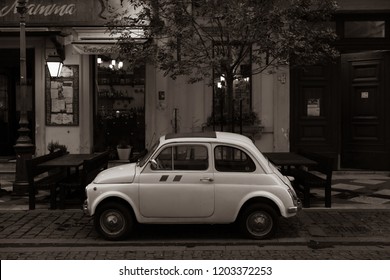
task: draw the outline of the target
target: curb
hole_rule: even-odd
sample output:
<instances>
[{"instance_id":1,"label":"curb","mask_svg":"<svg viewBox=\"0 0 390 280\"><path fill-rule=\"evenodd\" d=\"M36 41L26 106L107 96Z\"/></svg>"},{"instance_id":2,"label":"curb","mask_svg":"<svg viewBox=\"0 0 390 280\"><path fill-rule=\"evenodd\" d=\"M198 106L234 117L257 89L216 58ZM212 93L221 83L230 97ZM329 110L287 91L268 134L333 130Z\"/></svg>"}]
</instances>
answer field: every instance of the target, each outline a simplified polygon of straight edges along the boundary
<instances>
[{"instance_id":1,"label":"curb","mask_svg":"<svg viewBox=\"0 0 390 280\"><path fill-rule=\"evenodd\" d=\"M219 246L252 246L256 247L275 246L305 246L314 249L319 249L330 248L334 246L390 246L390 241L387 237L353 238L310 238L298 237L300 238L286 239L278 239L257 241L249 240L248 241L242 240L200 240L202 241L191 240L159 241L161 240L147 241L143 240L131 241L117 241L115 242L95 240L64 240L48 239L42 240L14 239L0 240L0 248L52 247L125 247L160 247L179 246L191 248L202 246L204 247Z\"/></svg>"}]
</instances>

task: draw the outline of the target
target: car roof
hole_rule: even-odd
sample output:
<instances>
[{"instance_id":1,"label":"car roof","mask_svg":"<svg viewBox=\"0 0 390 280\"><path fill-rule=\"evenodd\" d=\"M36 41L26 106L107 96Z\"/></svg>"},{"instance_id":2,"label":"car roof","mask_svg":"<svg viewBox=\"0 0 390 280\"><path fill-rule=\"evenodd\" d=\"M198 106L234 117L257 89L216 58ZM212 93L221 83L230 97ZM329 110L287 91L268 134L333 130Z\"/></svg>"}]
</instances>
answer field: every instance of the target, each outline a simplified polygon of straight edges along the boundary
<instances>
[{"instance_id":1,"label":"car roof","mask_svg":"<svg viewBox=\"0 0 390 280\"><path fill-rule=\"evenodd\" d=\"M222 141L229 141L227 142L234 141L243 142L253 144L253 142L247 137L239 134L227 132L218 132L212 131L210 132L206 132L184 133L171 133L166 135L162 137L164 140L171 140L175 141L180 140L189 140L192 138L202 138L205 140L209 139L210 140L214 140L216 139Z\"/></svg>"},{"instance_id":2,"label":"car roof","mask_svg":"<svg viewBox=\"0 0 390 280\"><path fill-rule=\"evenodd\" d=\"M175 139L180 138L216 138L216 133L214 132L197 132L195 133L172 133L165 135L165 140Z\"/></svg>"}]
</instances>

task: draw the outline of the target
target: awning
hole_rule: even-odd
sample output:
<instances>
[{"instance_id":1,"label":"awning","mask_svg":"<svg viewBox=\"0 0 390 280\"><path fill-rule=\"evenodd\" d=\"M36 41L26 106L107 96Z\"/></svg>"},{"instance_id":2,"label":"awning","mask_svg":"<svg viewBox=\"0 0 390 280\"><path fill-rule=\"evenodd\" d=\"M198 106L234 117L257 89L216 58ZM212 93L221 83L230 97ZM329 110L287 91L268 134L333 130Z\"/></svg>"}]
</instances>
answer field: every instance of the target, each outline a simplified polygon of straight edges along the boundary
<instances>
[{"instance_id":1,"label":"awning","mask_svg":"<svg viewBox=\"0 0 390 280\"><path fill-rule=\"evenodd\" d=\"M110 54L118 52L117 44L119 35L113 35L108 32L106 28L75 28L73 36L74 39L71 43L74 48L78 53L83 54ZM142 29L134 29L130 31L133 34L135 39L141 43L145 42L144 34Z\"/></svg>"},{"instance_id":2,"label":"awning","mask_svg":"<svg viewBox=\"0 0 390 280\"><path fill-rule=\"evenodd\" d=\"M80 54L106 54L115 53L116 51L116 40L94 40L92 41L73 41L72 44L73 48Z\"/></svg>"}]
</instances>

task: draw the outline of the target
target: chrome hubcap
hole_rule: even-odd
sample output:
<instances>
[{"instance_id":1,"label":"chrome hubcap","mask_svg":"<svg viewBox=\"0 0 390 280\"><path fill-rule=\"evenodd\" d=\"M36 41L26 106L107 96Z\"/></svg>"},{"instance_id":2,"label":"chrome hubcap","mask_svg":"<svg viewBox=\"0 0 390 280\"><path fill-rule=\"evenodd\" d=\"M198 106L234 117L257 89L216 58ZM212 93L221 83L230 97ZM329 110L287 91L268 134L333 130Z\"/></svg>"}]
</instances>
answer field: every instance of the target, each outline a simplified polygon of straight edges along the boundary
<instances>
[{"instance_id":1,"label":"chrome hubcap","mask_svg":"<svg viewBox=\"0 0 390 280\"><path fill-rule=\"evenodd\" d=\"M270 217L267 213L263 212L254 212L248 217L247 222L247 228L249 232L253 235L258 236L263 236L267 234L271 231L273 223L272 219Z\"/></svg>"},{"instance_id":2,"label":"chrome hubcap","mask_svg":"<svg viewBox=\"0 0 390 280\"><path fill-rule=\"evenodd\" d=\"M119 233L124 229L126 221L125 221L123 216L120 212L113 210L107 210L109 211L104 212L101 217L101 226L104 232L108 233L106 234L114 235Z\"/></svg>"}]
</instances>

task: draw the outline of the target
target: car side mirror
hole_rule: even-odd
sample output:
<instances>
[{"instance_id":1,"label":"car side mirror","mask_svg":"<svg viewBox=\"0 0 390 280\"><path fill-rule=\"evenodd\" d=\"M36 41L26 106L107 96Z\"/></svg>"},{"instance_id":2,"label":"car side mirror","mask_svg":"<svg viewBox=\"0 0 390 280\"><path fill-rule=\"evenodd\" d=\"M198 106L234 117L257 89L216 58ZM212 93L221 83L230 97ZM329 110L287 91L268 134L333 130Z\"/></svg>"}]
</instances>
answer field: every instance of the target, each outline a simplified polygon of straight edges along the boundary
<instances>
[{"instance_id":1,"label":"car side mirror","mask_svg":"<svg viewBox=\"0 0 390 280\"><path fill-rule=\"evenodd\" d=\"M151 167L154 171L155 170L158 168L158 164L156 160L154 159L152 159L149 161L151 165Z\"/></svg>"},{"instance_id":2,"label":"car side mirror","mask_svg":"<svg viewBox=\"0 0 390 280\"><path fill-rule=\"evenodd\" d=\"M296 179L292 176L285 176L290 180L288 181L292 182Z\"/></svg>"}]
</instances>

